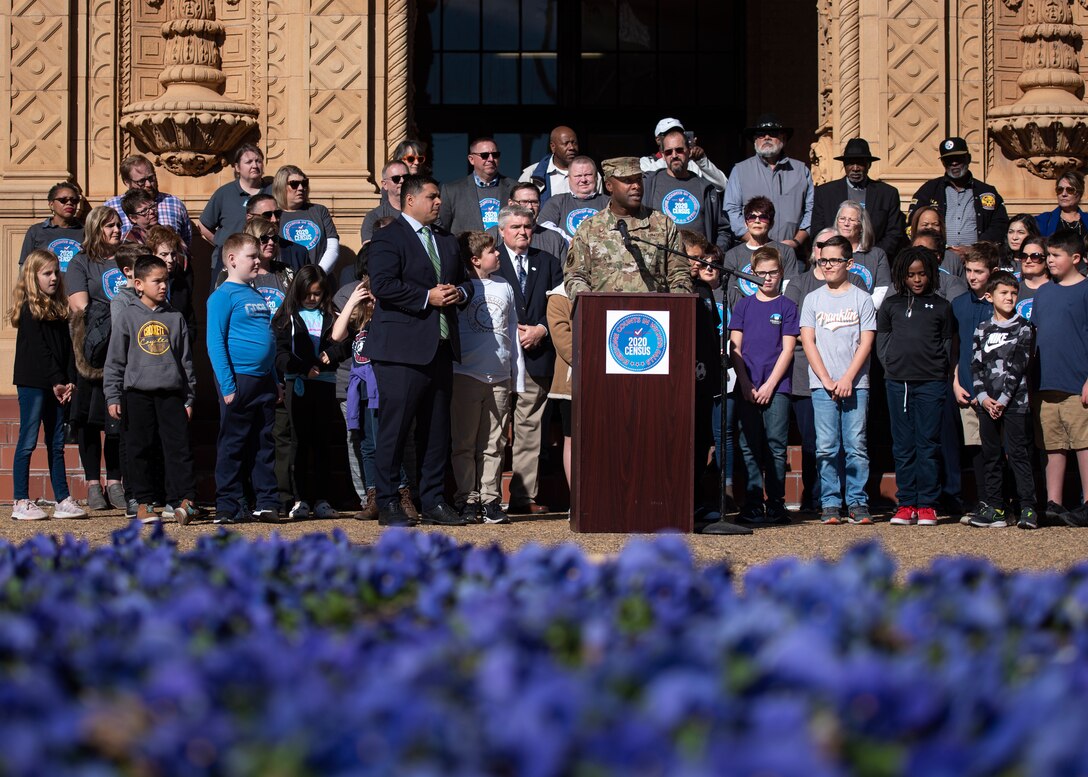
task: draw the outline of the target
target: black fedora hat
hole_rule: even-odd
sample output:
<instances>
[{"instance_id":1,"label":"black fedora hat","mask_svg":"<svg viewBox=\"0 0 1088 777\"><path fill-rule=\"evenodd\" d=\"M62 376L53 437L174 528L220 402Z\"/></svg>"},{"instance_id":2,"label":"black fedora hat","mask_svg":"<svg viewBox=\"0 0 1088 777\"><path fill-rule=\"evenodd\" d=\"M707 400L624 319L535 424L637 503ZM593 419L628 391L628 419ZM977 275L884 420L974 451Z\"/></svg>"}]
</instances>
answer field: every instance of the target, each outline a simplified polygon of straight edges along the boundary
<instances>
[{"instance_id":1,"label":"black fedora hat","mask_svg":"<svg viewBox=\"0 0 1088 777\"><path fill-rule=\"evenodd\" d=\"M858 160L871 162L880 160L871 154L869 144L865 139L859 138L853 138L847 141L842 155L835 157L836 161L843 161Z\"/></svg>"},{"instance_id":2,"label":"black fedora hat","mask_svg":"<svg viewBox=\"0 0 1088 777\"><path fill-rule=\"evenodd\" d=\"M766 113L759 116L756 121L754 126L744 129L744 135L748 138L752 138L759 134L767 133L784 134L787 140L792 137L793 131L793 127L788 127L783 125L776 115L770 113Z\"/></svg>"}]
</instances>

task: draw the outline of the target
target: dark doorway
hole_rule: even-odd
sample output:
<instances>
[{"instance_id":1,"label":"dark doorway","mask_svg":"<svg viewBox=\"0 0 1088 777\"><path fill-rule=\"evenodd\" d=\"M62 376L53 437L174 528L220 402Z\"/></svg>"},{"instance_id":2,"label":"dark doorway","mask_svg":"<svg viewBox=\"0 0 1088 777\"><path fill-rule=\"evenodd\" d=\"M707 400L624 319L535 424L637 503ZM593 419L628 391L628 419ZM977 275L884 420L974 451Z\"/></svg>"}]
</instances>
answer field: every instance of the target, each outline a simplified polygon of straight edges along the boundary
<instances>
[{"instance_id":1,"label":"dark doorway","mask_svg":"<svg viewBox=\"0 0 1088 777\"><path fill-rule=\"evenodd\" d=\"M413 69L413 125L430 147L436 178L450 180L468 173L465 158L470 137L494 134L503 152L502 172L512 177L547 153L547 134L554 125L568 124L578 132L582 151L598 160L619 154L644 155L653 151L653 130L660 118L675 117L696 133L699 142L725 171L744 154L739 136L748 119L748 42L745 3L725 0L691 0L682 4L660 0L430 0L420 3L414 38Z\"/></svg>"}]
</instances>

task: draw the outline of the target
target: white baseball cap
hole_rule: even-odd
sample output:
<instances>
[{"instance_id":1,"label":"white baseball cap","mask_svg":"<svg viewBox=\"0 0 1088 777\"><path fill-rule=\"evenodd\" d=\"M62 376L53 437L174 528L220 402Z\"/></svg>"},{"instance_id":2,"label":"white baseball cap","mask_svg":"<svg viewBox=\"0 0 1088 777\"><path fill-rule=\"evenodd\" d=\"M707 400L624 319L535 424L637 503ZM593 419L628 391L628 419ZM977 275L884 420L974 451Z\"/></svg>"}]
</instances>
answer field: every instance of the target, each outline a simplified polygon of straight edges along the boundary
<instances>
[{"instance_id":1,"label":"white baseball cap","mask_svg":"<svg viewBox=\"0 0 1088 777\"><path fill-rule=\"evenodd\" d=\"M682 124L678 119L672 118L664 118L656 124L654 135L658 137L673 129L685 130Z\"/></svg>"}]
</instances>

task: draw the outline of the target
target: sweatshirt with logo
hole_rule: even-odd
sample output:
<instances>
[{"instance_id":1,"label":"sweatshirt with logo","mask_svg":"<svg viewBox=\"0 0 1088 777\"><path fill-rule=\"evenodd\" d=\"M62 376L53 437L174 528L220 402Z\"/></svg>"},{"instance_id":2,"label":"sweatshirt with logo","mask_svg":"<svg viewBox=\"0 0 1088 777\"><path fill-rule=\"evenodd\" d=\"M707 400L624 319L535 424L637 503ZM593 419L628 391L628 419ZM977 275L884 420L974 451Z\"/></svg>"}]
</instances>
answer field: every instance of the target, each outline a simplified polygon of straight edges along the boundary
<instances>
[{"instance_id":1,"label":"sweatshirt with logo","mask_svg":"<svg viewBox=\"0 0 1088 777\"><path fill-rule=\"evenodd\" d=\"M884 367L886 380L899 382L948 380L951 374L951 353L955 322L949 302L933 293L916 296L908 292L894 294L885 300L877 313L877 355Z\"/></svg>"},{"instance_id":2,"label":"sweatshirt with logo","mask_svg":"<svg viewBox=\"0 0 1088 777\"><path fill-rule=\"evenodd\" d=\"M131 389L142 391L173 391L186 393L186 406L191 405L195 397L196 381L186 322L182 314L166 304L150 308L134 293L117 296L124 300L124 304L116 306L112 312L112 332L104 370L103 389L107 404L121 404L122 393Z\"/></svg>"},{"instance_id":3,"label":"sweatshirt with logo","mask_svg":"<svg viewBox=\"0 0 1088 777\"><path fill-rule=\"evenodd\" d=\"M993 398L1010 413L1028 413L1029 407L1027 374L1034 347L1035 334L1033 326L1017 313L1005 322L991 319L980 324L974 334L971 367L974 391L980 403L987 398Z\"/></svg>"}]
</instances>

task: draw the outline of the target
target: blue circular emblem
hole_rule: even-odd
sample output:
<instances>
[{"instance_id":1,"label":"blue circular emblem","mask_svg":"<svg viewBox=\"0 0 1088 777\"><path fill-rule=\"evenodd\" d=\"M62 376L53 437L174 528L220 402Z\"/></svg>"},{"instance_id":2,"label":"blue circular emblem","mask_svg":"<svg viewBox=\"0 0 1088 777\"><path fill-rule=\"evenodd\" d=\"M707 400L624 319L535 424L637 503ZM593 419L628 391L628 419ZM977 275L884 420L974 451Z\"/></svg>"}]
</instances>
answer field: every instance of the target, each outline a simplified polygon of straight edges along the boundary
<instances>
[{"instance_id":1,"label":"blue circular emblem","mask_svg":"<svg viewBox=\"0 0 1088 777\"><path fill-rule=\"evenodd\" d=\"M626 370L634 372L643 372L656 366L662 359L666 351L667 339L664 329L655 317L642 313L623 316L613 325L608 338L609 350L616 363Z\"/></svg>"},{"instance_id":2,"label":"blue circular emblem","mask_svg":"<svg viewBox=\"0 0 1088 777\"><path fill-rule=\"evenodd\" d=\"M480 200L479 203L481 218L485 229L489 228L498 224L498 215L501 205L497 198L488 197Z\"/></svg>"},{"instance_id":3,"label":"blue circular emblem","mask_svg":"<svg viewBox=\"0 0 1088 777\"><path fill-rule=\"evenodd\" d=\"M678 225L687 225L696 219L700 211L700 205L698 201L691 193L684 189L675 189L664 196L660 209L665 213Z\"/></svg>"},{"instance_id":4,"label":"blue circular emblem","mask_svg":"<svg viewBox=\"0 0 1088 777\"><path fill-rule=\"evenodd\" d=\"M872 272L866 267L855 261L849 268L849 272L850 272L860 277L864 283L867 291L872 292L873 284L873 279Z\"/></svg>"},{"instance_id":5,"label":"blue circular emblem","mask_svg":"<svg viewBox=\"0 0 1088 777\"><path fill-rule=\"evenodd\" d=\"M272 314L276 313L283 302L285 297L278 287L258 286L256 290L264 299L267 305Z\"/></svg>"},{"instance_id":6,"label":"blue circular emblem","mask_svg":"<svg viewBox=\"0 0 1088 777\"><path fill-rule=\"evenodd\" d=\"M322 230L317 223L308 219L295 219L284 223L282 227L282 236L289 241L302 246L308 250L312 250L318 246L322 236Z\"/></svg>"},{"instance_id":7,"label":"blue circular emblem","mask_svg":"<svg viewBox=\"0 0 1088 777\"><path fill-rule=\"evenodd\" d=\"M738 278L737 281L741 292L746 296L753 296L758 290L757 284L742 278ZM752 266L750 262L743 267L741 271L747 273L752 273Z\"/></svg>"},{"instance_id":8,"label":"blue circular emblem","mask_svg":"<svg viewBox=\"0 0 1088 777\"><path fill-rule=\"evenodd\" d=\"M598 210L587 207L572 210L567 216L565 222L565 229L568 234L573 237L578 228L584 220L598 213Z\"/></svg>"},{"instance_id":9,"label":"blue circular emblem","mask_svg":"<svg viewBox=\"0 0 1088 777\"><path fill-rule=\"evenodd\" d=\"M48 243L47 249L55 255L58 259L61 273L66 272L68 265L71 260L81 249L81 244L73 239L67 238L59 238Z\"/></svg>"},{"instance_id":10,"label":"blue circular emblem","mask_svg":"<svg viewBox=\"0 0 1088 777\"><path fill-rule=\"evenodd\" d=\"M103 290L108 299L112 300L119 290L126 285L126 280L122 271L116 267L108 270L102 274L101 279Z\"/></svg>"},{"instance_id":11,"label":"blue circular emblem","mask_svg":"<svg viewBox=\"0 0 1088 777\"><path fill-rule=\"evenodd\" d=\"M1019 301L1016 306L1016 312L1026 320L1030 321L1033 309L1034 297Z\"/></svg>"}]
</instances>

